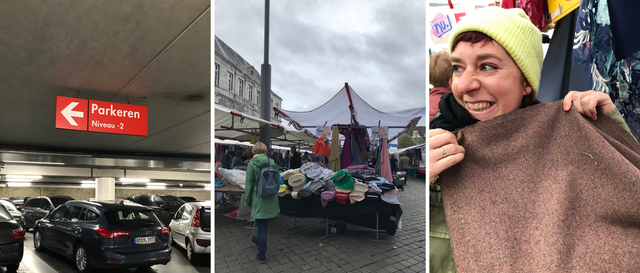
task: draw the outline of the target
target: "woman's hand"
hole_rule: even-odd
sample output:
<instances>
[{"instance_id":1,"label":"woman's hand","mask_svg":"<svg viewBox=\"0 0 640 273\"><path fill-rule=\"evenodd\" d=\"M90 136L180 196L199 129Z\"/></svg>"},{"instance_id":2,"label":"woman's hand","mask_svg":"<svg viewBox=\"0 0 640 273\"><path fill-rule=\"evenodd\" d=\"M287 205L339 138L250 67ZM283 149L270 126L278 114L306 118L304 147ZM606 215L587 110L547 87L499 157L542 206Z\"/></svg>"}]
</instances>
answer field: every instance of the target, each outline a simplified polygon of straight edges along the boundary
<instances>
[{"instance_id":1,"label":"woman's hand","mask_svg":"<svg viewBox=\"0 0 640 273\"><path fill-rule=\"evenodd\" d=\"M450 132L440 129L434 129L429 131L429 183L433 182L440 173L464 159L465 149L457 143L456 137Z\"/></svg>"},{"instance_id":2,"label":"woman's hand","mask_svg":"<svg viewBox=\"0 0 640 273\"><path fill-rule=\"evenodd\" d=\"M580 114L589 117L593 120L597 120L597 110L603 113L607 113L614 109L615 106L608 94L591 90L582 92L572 91L567 94L564 99L564 110L568 112L571 108L572 102Z\"/></svg>"}]
</instances>

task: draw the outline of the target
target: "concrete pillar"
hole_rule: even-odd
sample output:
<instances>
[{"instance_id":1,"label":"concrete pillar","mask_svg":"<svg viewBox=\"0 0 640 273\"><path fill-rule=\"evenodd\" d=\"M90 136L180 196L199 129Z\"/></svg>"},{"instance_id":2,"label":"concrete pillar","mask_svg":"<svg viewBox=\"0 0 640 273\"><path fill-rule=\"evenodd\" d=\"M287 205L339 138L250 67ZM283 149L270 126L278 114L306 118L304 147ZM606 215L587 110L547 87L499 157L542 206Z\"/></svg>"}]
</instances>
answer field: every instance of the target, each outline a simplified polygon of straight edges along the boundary
<instances>
[{"instance_id":1,"label":"concrete pillar","mask_svg":"<svg viewBox=\"0 0 640 273\"><path fill-rule=\"evenodd\" d=\"M115 198L115 178L111 178L108 177L104 178L97 178L96 183L96 197L95 197L97 201L112 200L116 199Z\"/></svg>"}]
</instances>

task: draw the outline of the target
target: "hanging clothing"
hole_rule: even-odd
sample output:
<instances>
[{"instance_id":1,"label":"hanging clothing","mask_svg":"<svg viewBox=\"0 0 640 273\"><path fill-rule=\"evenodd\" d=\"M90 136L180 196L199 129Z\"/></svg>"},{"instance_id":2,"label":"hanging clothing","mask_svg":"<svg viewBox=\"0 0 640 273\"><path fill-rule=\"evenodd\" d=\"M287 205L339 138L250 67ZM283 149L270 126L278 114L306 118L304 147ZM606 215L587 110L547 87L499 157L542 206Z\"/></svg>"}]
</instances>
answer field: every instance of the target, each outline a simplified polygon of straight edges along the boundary
<instances>
[{"instance_id":1,"label":"hanging clothing","mask_svg":"<svg viewBox=\"0 0 640 273\"><path fill-rule=\"evenodd\" d=\"M351 159L352 155L351 148L351 134L350 134L347 129L347 133L344 134L345 138L344 143L342 148L342 152L340 156L340 164L342 168L346 168L350 166L351 166Z\"/></svg>"},{"instance_id":2,"label":"hanging clothing","mask_svg":"<svg viewBox=\"0 0 640 273\"><path fill-rule=\"evenodd\" d=\"M320 156L330 156L330 150L329 145L325 137L320 137L315 141L312 152L317 155Z\"/></svg>"},{"instance_id":3,"label":"hanging clothing","mask_svg":"<svg viewBox=\"0 0 640 273\"><path fill-rule=\"evenodd\" d=\"M640 4L633 2L619 3L615 1L595 0L583 0L578 10L575 31L573 58L574 64L585 64L584 78L588 81L588 89L608 93L636 137L640 136L640 80L637 76L640 72L640 38L633 34L634 22L640 20L636 12L640 10Z\"/></svg>"},{"instance_id":4,"label":"hanging clothing","mask_svg":"<svg viewBox=\"0 0 640 273\"><path fill-rule=\"evenodd\" d=\"M380 176L385 178L385 179L389 181L393 181L390 159L389 160L388 146L387 139L383 139L382 144L380 148L380 153L379 160L381 163L380 169L381 168Z\"/></svg>"},{"instance_id":5,"label":"hanging clothing","mask_svg":"<svg viewBox=\"0 0 640 273\"><path fill-rule=\"evenodd\" d=\"M331 148L329 159L329 169L330 169L334 172L341 170L340 161L340 155L339 148L340 150L339 141L339 135L338 126L332 126L332 133Z\"/></svg>"}]
</instances>

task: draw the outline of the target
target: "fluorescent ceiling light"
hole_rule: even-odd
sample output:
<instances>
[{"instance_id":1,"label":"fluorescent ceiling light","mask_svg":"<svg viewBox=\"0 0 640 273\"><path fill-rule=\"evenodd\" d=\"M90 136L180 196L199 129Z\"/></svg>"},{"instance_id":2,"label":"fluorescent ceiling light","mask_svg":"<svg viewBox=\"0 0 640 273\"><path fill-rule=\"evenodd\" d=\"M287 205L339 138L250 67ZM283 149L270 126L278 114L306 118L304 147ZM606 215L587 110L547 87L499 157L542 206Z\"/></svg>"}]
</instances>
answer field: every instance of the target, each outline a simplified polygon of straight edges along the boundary
<instances>
[{"instance_id":1,"label":"fluorescent ceiling light","mask_svg":"<svg viewBox=\"0 0 640 273\"><path fill-rule=\"evenodd\" d=\"M81 184L82 187L91 187L92 188L96 186L95 184L88 184L84 183L86 184Z\"/></svg>"},{"instance_id":2,"label":"fluorescent ceiling light","mask_svg":"<svg viewBox=\"0 0 640 273\"><path fill-rule=\"evenodd\" d=\"M7 182L7 186L12 187L27 187L31 186L31 183L13 183L9 182L8 184Z\"/></svg>"},{"instance_id":3,"label":"fluorescent ceiling light","mask_svg":"<svg viewBox=\"0 0 640 273\"><path fill-rule=\"evenodd\" d=\"M52 162L42 162L24 161L19 161L5 160L2 162L9 163L13 163L30 164L41 164L58 165L63 165L66 163Z\"/></svg>"},{"instance_id":4,"label":"fluorescent ceiling light","mask_svg":"<svg viewBox=\"0 0 640 273\"><path fill-rule=\"evenodd\" d=\"M120 178L119 181L122 182L148 182L151 180L149 179L130 178Z\"/></svg>"},{"instance_id":5,"label":"fluorescent ceiling light","mask_svg":"<svg viewBox=\"0 0 640 273\"><path fill-rule=\"evenodd\" d=\"M148 182L147 185L150 186L164 186L167 184L165 183L160 183Z\"/></svg>"},{"instance_id":6,"label":"fluorescent ceiling light","mask_svg":"<svg viewBox=\"0 0 640 273\"><path fill-rule=\"evenodd\" d=\"M166 186L146 186L146 188L151 189L166 189Z\"/></svg>"},{"instance_id":7,"label":"fluorescent ceiling light","mask_svg":"<svg viewBox=\"0 0 640 273\"><path fill-rule=\"evenodd\" d=\"M6 181L15 182L30 182L34 181L32 179L18 178L10 178L6 179Z\"/></svg>"},{"instance_id":8,"label":"fluorescent ceiling light","mask_svg":"<svg viewBox=\"0 0 640 273\"><path fill-rule=\"evenodd\" d=\"M42 176L26 175L7 175L4 177L9 178L16 178L29 179L33 180L42 179Z\"/></svg>"}]
</instances>

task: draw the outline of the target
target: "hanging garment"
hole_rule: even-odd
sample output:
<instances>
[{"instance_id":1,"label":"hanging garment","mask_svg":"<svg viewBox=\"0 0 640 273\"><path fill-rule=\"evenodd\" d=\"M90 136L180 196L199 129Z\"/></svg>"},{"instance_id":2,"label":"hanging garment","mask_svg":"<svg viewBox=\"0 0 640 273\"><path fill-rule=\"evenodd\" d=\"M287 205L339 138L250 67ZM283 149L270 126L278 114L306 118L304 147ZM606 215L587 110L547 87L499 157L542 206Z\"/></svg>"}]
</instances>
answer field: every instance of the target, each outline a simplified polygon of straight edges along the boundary
<instances>
[{"instance_id":1,"label":"hanging garment","mask_svg":"<svg viewBox=\"0 0 640 273\"><path fill-rule=\"evenodd\" d=\"M569 112L564 112L562 101L539 104L472 125L454 132L458 142L466 151L464 160L441 173L440 180L445 213L457 272L636 272L640 266L640 228L640 205L637 198L640 194L640 144L615 121L599 112L596 122L581 116L574 106Z\"/></svg>"},{"instance_id":2,"label":"hanging garment","mask_svg":"<svg viewBox=\"0 0 640 273\"><path fill-rule=\"evenodd\" d=\"M640 9L640 3L619 3L615 1L593 0L583 0L578 10L578 17L576 21L573 56L573 63L585 65L584 77L589 84L587 89L591 89L609 94L611 98L618 108L635 137L640 136L640 83L640 51L640 38L633 34L634 22L640 20L636 14Z\"/></svg>"},{"instance_id":3,"label":"hanging garment","mask_svg":"<svg viewBox=\"0 0 640 273\"><path fill-rule=\"evenodd\" d=\"M350 134L347 129L346 131L342 131L344 132L345 138L344 143L342 148L342 152L340 156L340 164L342 168L346 168L350 166L351 166L351 159L352 155L351 150L351 134Z\"/></svg>"},{"instance_id":4,"label":"hanging garment","mask_svg":"<svg viewBox=\"0 0 640 273\"><path fill-rule=\"evenodd\" d=\"M320 137L315 141L312 152L317 155L320 156L329 156L329 154L325 146L326 146L326 138L324 137Z\"/></svg>"},{"instance_id":5,"label":"hanging garment","mask_svg":"<svg viewBox=\"0 0 640 273\"><path fill-rule=\"evenodd\" d=\"M538 29L542 31L548 25L544 17L545 10L544 8L546 0L516 0L515 7L523 10L529 17L531 21Z\"/></svg>"},{"instance_id":6,"label":"hanging garment","mask_svg":"<svg viewBox=\"0 0 640 273\"><path fill-rule=\"evenodd\" d=\"M382 141L382 145L380 148L380 155L379 160L381 163L380 167L381 171L380 172L380 176L385 178L385 179L389 181L393 181L389 156L388 149L387 139L383 139Z\"/></svg>"},{"instance_id":7,"label":"hanging garment","mask_svg":"<svg viewBox=\"0 0 640 273\"><path fill-rule=\"evenodd\" d=\"M338 126L333 126L332 129L332 135L331 148L329 160L329 169L330 169L334 172L336 172L340 170L340 166L339 137Z\"/></svg>"},{"instance_id":8,"label":"hanging garment","mask_svg":"<svg viewBox=\"0 0 640 273\"><path fill-rule=\"evenodd\" d=\"M351 147L351 162L350 166L354 165L358 165L365 164L368 162L364 161L359 160L361 159L359 153L359 142L356 142L356 137L352 136L350 139L351 144L350 149Z\"/></svg>"}]
</instances>

